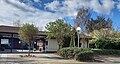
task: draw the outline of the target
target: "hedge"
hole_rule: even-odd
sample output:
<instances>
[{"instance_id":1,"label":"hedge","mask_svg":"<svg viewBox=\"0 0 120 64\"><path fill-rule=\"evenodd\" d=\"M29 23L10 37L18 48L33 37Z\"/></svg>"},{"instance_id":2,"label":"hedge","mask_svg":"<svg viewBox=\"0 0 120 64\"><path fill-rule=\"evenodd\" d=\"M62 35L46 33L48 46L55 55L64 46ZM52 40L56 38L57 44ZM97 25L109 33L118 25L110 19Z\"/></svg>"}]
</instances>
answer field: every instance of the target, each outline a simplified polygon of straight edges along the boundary
<instances>
[{"instance_id":1,"label":"hedge","mask_svg":"<svg viewBox=\"0 0 120 64\"><path fill-rule=\"evenodd\" d=\"M83 51L83 52L76 54L75 57L76 60L81 61L93 60L94 56L93 51Z\"/></svg>"},{"instance_id":2,"label":"hedge","mask_svg":"<svg viewBox=\"0 0 120 64\"><path fill-rule=\"evenodd\" d=\"M119 40L114 39L112 40L102 39L98 39L95 41L94 42L92 45L95 45L96 48L101 49L113 49L120 50L120 44ZM93 47L94 49L94 46Z\"/></svg>"},{"instance_id":3,"label":"hedge","mask_svg":"<svg viewBox=\"0 0 120 64\"><path fill-rule=\"evenodd\" d=\"M97 55L120 55L120 50L104 49L95 49L83 48L71 47L67 47L69 48L64 48L60 49L57 53L59 53L57 54L65 58L70 59L75 59L80 61L91 60L95 57L92 56Z\"/></svg>"},{"instance_id":4,"label":"hedge","mask_svg":"<svg viewBox=\"0 0 120 64\"><path fill-rule=\"evenodd\" d=\"M89 48L77 48L75 49L74 50L74 54L73 52L74 55L79 53L82 52L87 51L91 51L91 49Z\"/></svg>"},{"instance_id":5,"label":"hedge","mask_svg":"<svg viewBox=\"0 0 120 64\"><path fill-rule=\"evenodd\" d=\"M68 59L75 59L73 58L77 59L75 58L76 54L79 54L86 51L89 52L90 51L91 53L91 49L85 48L80 48L74 47L76 48L72 47L68 47L70 48L64 48L60 49L57 53L61 56Z\"/></svg>"},{"instance_id":6,"label":"hedge","mask_svg":"<svg viewBox=\"0 0 120 64\"><path fill-rule=\"evenodd\" d=\"M93 49L91 50L95 53L93 54L100 55L120 55L120 50L107 49Z\"/></svg>"},{"instance_id":7,"label":"hedge","mask_svg":"<svg viewBox=\"0 0 120 64\"><path fill-rule=\"evenodd\" d=\"M75 47L76 48L73 47L69 48L71 47L68 48L64 48L60 49L57 53L58 53L58 55L62 56L62 57L70 59L70 58L74 58L74 50L79 49Z\"/></svg>"}]
</instances>

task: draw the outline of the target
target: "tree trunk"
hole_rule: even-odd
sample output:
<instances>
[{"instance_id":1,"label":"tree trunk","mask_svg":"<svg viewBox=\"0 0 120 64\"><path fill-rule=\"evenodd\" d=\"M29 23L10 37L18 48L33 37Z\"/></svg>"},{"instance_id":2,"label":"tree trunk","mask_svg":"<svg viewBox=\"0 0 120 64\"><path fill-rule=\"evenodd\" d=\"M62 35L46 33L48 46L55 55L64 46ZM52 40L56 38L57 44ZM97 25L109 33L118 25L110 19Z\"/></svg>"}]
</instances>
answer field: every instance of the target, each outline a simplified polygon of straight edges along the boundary
<instances>
[{"instance_id":1,"label":"tree trunk","mask_svg":"<svg viewBox=\"0 0 120 64\"><path fill-rule=\"evenodd\" d=\"M69 47L74 47L74 39L72 35L71 37L70 43Z\"/></svg>"},{"instance_id":2,"label":"tree trunk","mask_svg":"<svg viewBox=\"0 0 120 64\"><path fill-rule=\"evenodd\" d=\"M29 48L28 46L29 49L28 56L30 56L30 51L31 51L30 47L31 49L31 44L29 42Z\"/></svg>"}]
</instances>

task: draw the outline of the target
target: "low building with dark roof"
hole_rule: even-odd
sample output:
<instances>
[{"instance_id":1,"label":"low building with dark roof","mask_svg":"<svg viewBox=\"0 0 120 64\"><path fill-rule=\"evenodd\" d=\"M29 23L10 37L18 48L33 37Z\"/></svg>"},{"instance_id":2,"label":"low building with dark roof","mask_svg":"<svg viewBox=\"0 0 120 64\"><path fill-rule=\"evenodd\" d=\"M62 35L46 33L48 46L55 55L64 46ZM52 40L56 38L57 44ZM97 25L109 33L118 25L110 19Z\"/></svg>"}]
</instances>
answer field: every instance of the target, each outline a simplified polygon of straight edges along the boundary
<instances>
[{"instance_id":1,"label":"low building with dark roof","mask_svg":"<svg viewBox=\"0 0 120 64\"><path fill-rule=\"evenodd\" d=\"M17 49L18 50L22 50L20 49L24 50L28 50L28 45L21 40L19 38L19 31L20 27L8 26L0 26L0 49L3 50L3 49L6 50L11 50L8 52L13 52L13 50ZM31 49L35 50L36 52L36 50L43 51L52 51L50 52L54 51L57 51L58 45L57 40L54 38L50 39L46 39L48 32L42 31L40 31L38 35L37 37L36 35L36 39L31 43ZM92 38L92 37L81 34L80 35L80 41L81 45L79 46L86 48L90 47L89 46L89 45L88 41L94 38ZM83 45L84 44L86 45Z\"/></svg>"},{"instance_id":2,"label":"low building with dark roof","mask_svg":"<svg viewBox=\"0 0 120 64\"><path fill-rule=\"evenodd\" d=\"M10 52L14 52L12 50L18 49L22 49L23 50L28 49L28 45L20 40L19 37L19 32L18 34L20 27L8 26L0 26L0 49L2 49L7 50L5 49L9 50L8 49L12 51ZM37 37L36 35L36 39L30 44L32 44L31 49L42 51L56 51L57 49L57 43L56 39L50 39L46 40L47 32L40 31L38 35Z\"/></svg>"}]
</instances>

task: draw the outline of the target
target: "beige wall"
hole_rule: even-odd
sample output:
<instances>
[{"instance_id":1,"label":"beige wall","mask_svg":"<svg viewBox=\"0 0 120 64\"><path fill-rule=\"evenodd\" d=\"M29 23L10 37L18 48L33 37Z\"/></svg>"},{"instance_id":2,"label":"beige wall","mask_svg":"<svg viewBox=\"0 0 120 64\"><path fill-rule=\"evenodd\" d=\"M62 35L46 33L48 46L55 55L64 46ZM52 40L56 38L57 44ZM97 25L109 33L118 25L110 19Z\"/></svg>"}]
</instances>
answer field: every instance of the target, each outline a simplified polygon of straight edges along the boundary
<instances>
[{"instance_id":1,"label":"beige wall","mask_svg":"<svg viewBox=\"0 0 120 64\"><path fill-rule=\"evenodd\" d=\"M81 48L89 48L89 43L87 43L87 40L81 39L80 42L81 44Z\"/></svg>"},{"instance_id":2,"label":"beige wall","mask_svg":"<svg viewBox=\"0 0 120 64\"><path fill-rule=\"evenodd\" d=\"M82 48L88 48L89 47L87 42L82 42L81 45Z\"/></svg>"},{"instance_id":3,"label":"beige wall","mask_svg":"<svg viewBox=\"0 0 120 64\"><path fill-rule=\"evenodd\" d=\"M48 45L45 47L47 47L46 51L57 51L58 45L57 40L55 39L49 39L48 41Z\"/></svg>"}]
</instances>

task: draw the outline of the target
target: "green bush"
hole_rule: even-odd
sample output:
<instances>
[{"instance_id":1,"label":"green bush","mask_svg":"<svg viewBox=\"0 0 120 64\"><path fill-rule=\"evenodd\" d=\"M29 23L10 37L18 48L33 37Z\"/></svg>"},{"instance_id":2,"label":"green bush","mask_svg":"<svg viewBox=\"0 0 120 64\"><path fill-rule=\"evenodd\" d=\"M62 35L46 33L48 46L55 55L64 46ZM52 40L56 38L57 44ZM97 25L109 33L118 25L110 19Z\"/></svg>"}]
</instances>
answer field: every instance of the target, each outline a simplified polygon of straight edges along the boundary
<instances>
[{"instance_id":1,"label":"green bush","mask_svg":"<svg viewBox=\"0 0 120 64\"><path fill-rule=\"evenodd\" d=\"M95 43L95 47L100 49L104 49L105 47L109 42L106 41L102 39L98 39L93 43Z\"/></svg>"},{"instance_id":2,"label":"green bush","mask_svg":"<svg viewBox=\"0 0 120 64\"><path fill-rule=\"evenodd\" d=\"M120 50L116 50L108 49L93 49L92 52L93 50L94 54L101 55L120 55Z\"/></svg>"},{"instance_id":3,"label":"green bush","mask_svg":"<svg viewBox=\"0 0 120 64\"><path fill-rule=\"evenodd\" d=\"M120 45L119 41L115 40L111 40L107 39L109 40L105 39L97 39L94 43L96 48L101 49L118 49L119 50L120 49Z\"/></svg>"},{"instance_id":4,"label":"green bush","mask_svg":"<svg viewBox=\"0 0 120 64\"><path fill-rule=\"evenodd\" d=\"M59 50L58 51L57 53L61 56L68 59L75 59L79 61L83 61L92 60L93 59L93 55L120 55L120 50L104 49L96 49L82 48L73 47L69 47L67 48L63 48Z\"/></svg>"},{"instance_id":5,"label":"green bush","mask_svg":"<svg viewBox=\"0 0 120 64\"><path fill-rule=\"evenodd\" d=\"M66 58L70 58L68 59L73 58L74 58L75 55L79 53L84 51L88 51L92 49L85 48L81 48L73 47L69 47L67 48L63 48L58 51L58 54L63 57Z\"/></svg>"},{"instance_id":6,"label":"green bush","mask_svg":"<svg viewBox=\"0 0 120 64\"><path fill-rule=\"evenodd\" d=\"M78 48L74 49L74 54L73 52L74 55L80 53L81 52L88 51L92 50L89 48Z\"/></svg>"},{"instance_id":7,"label":"green bush","mask_svg":"<svg viewBox=\"0 0 120 64\"><path fill-rule=\"evenodd\" d=\"M81 52L75 55L75 59L79 61L84 61L93 60L94 56L93 51L84 51L82 52Z\"/></svg>"},{"instance_id":8,"label":"green bush","mask_svg":"<svg viewBox=\"0 0 120 64\"><path fill-rule=\"evenodd\" d=\"M73 58L74 58L74 54L73 54L75 49L78 49L75 47L76 48L72 47L67 47L69 48L64 48L60 49L57 53L61 56L65 58L70 58L68 59Z\"/></svg>"}]
</instances>

